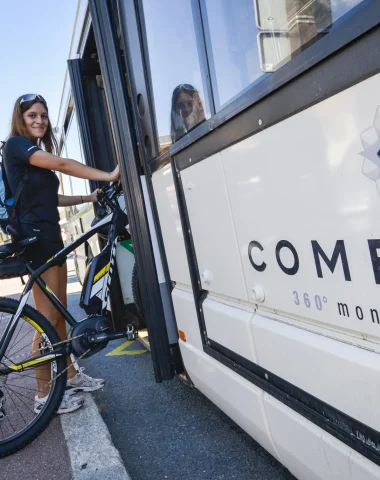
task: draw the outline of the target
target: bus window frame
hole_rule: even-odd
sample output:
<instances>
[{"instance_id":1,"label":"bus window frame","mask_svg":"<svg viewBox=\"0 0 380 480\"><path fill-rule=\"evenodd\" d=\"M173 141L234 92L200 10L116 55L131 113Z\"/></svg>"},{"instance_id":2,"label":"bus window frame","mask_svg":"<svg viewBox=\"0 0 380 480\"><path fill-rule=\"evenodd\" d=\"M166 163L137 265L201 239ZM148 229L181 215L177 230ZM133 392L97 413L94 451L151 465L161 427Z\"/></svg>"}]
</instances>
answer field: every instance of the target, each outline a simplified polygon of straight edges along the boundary
<instances>
[{"instance_id":1,"label":"bus window frame","mask_svg":"<svg viewBox=\"0 0 380 480\"><path fill-rule=\"evenodd\" d=\"M222 126L229 123L249 108L258 105L260 112L269 112L271 107L271 98L273 94L284 89L287 85L291 85L306 73L330 57L370 31L380 24L380 2L373 2L369 0L364 0L336 21L326 36L320 39L301 52L276 71L272 73L263 74L253 85L249 86L232 99L224 107L171 146L169 152L170 157L176 156L179 161L178 166L180 170L189 166L189 155L192 159L191 165L251 135L285 119L313 104L305 94L302 104L293 105L288 95L283 94L284 99L282 103L287 103L287 108L284 108L268 122L267 115L261 120L265 123L259 123L260 117L248 132L246 128L233 128L228 137L228 141L214 141L215 130L219 131ZM336 83L331 82L319 93L316 103L333 95L373 74L367 71L367 77L363 76L358 68L347 68L346 81L337 88ZM153 158L150 162L151 173L168 163L168 156L166 155L160 162ZM208 147L204 149L194 149L194 154L190 155L188 150L190 146L195 146L201 139L204 144L205 137L210 137L207 141ZM150 58L147 51L147 39L144 24L142 30L146 58ZM201 19L194 18L195 28L200 28L197 24ZM142 0L138 0L139 8L143 10ZM211 68L201 61L201 68ZM209 90L213 88L209 77ZM215 149L211 146L215 142ZM300 90L298 94L304 92Z\"/></svg>"}]
</instances>

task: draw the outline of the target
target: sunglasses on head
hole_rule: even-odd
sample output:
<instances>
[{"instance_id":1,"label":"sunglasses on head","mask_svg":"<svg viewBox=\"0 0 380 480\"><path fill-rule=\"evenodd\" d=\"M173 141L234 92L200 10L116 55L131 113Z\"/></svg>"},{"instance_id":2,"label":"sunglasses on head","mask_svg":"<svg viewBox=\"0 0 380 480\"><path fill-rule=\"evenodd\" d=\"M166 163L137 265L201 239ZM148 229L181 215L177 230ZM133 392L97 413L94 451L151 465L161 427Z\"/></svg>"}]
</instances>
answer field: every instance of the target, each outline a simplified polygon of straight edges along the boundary
<instances>
[{"instance_id":1,"label":"sunglasses on head","mask_svg":"<svg viewBox=\"0 0 380 480\"><path fill-rule=\"evenodd\" d=\"M178 86L178 89L181 90L187 90L195 92L196 90L192 85L188 84L182 84Z\"/></svg>"},{"instance_id":2,"label":"sunglasses on head","mask_svg":"<svg viewBox=\"0 0 380 480\"><path fill-rule=\"evenodd\" d=\"M20 105L24 102L29 102L37 99L45 103L46 103L45 99L40 95L38 94L25 94L27 95L23 95L20 101Z\"/></svg>"}]
</instances>

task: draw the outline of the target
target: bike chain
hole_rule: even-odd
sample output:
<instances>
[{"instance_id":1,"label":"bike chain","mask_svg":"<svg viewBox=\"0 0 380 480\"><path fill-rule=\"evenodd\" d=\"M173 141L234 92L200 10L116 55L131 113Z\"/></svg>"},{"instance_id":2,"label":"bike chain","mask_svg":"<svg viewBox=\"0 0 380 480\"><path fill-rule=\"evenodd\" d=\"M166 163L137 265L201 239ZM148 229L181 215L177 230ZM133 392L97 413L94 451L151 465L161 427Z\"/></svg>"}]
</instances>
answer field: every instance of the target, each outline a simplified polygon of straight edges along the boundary
<instances>
[{"instance_id":1,"label":"bike chain","mask_svg":"<svg viewBox=\"0 0 380 480\"><path fill-rule=\"evenodd\" d=\"M36 391L41 391L46 387L50 386L51 385L53 381L55 381L63 374L68 371L68 369L72 367L75 368L72 364L70 365L68 365L62 372L58 374L55 378L48 382L39 389ZM76 362L80 360L83 357L89 352L91 351L91 348L90 348L77 358L76 357ZM70 340L65 341L68 342L72 340ZM65 342L61 342L59 343L63 343ZM74 337L77 338L79 337Z\"/></svg>"},{"instance_id":2,"label":"bike chain","mask_svg":"<svg viewBox=\"0 0 380 480\"><path fill-rule=\"evenodd\" d=\"M48 382L44 385L40 387L37 391L38 392L51 385L52 382L57 380L61 375L68 371L68 369L72 367L72 365L69 365L53 379ZM73 340L81 337L85 334L80 334L82 335L79 335L51 345L52 348L56 347L56 346L71 342ZM75 360L77 361L84 357L87 353L91 351L91 347L80 356ZM18 355L17 357L13 357L8 359L8 360L12 361L18 358L22 357L22 355ZM35 353L40 352L41 348L38 349L31 352L31 354Z\"/></svg>"},{"instance_id":3,"label":"bike chain","mask_svg":"<svg viewBox=\"0 0 380 480\"><path fill-rule=\"evenodd\" d=\"M75 339L82 337L85 334L82 334L75 337L70 338L65 340L51 345L51 347L54 347L60 345L64 343L68 343ZM12 361L22 357L26 357L25 353L24 355L20 355L9 358L7 359L10 360L13 364L14 362ZM39 349L32 351L31 354L32 355L35 353L40 352L41 349L39 347Z\"/></svg>"}]
</instances>

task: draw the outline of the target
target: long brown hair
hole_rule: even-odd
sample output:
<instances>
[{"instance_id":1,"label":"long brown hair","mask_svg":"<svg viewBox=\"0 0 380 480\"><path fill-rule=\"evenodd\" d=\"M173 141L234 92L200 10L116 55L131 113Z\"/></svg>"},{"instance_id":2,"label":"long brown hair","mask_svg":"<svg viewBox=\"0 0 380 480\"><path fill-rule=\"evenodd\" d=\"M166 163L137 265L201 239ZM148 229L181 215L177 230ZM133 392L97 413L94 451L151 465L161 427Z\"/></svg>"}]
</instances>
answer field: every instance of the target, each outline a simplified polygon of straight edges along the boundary
<instances>
[{"instance_id":1,"label":"long brown hair","mask_svg":"<svg viewBox=\"0 0 380 480\"><path fill-rule=\"evenodd\" d=\"M21 102L23 96L18 98L15 103L12 116L11 129L10 137L15 136L21 136L29 139L34 143L36 143L36 139L31 137L26 128L23 116L24 113L28 110L36 103L41 103L45 108L48 113L48 109L46 101L40 95L33 100ZM58 154L58 144L53 132L53 129L49 118L48 120L48 127L44 137L37 142L38 146L43 146L46 151L52 154Z\"/></svg>"}]
</instances>

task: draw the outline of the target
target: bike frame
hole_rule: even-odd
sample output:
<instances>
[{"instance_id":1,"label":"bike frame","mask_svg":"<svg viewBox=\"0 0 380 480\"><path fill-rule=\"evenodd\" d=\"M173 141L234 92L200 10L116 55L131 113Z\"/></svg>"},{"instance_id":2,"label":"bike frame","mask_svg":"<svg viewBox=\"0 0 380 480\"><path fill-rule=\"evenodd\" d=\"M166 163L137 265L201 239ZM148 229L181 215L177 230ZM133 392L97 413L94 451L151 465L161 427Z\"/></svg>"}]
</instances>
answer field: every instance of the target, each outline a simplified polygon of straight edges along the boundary
<instances>
[{"instance_id":1,"label":"bike frame","mask_svg":"<svg viewBox=\"0 0 380 480\"><path fill-rule=\"evenodd\" d=\"M99 232L105 225L110 225L110 229L107 245L111 244L112 246L110 257L110 268L107 274L109 280L105 282L102 309L102 313L105 313L110 285L110 281L113 269L113 263L116 256L112 254L118 240L119 234L116 227L121 215L124 215L119 206L114 204L106 197L102 200L109 206L112 211L106 217L101 220L87 232L83 234L76 240L58 252L57 254L36 270L32 269L30 263L26 263L26 267L30 276L21 296L19 306L16 312L9 321L0 340L0 363L5 353L20 318L25 305L27 302L34 283L37 283L43 292L64 318L67 323L73 328L78 323L41 277L43 273L54 266L63 264L69 254L95 234ZM39 364L53 360L57 356L65 355L70 352L64 353L51 353L30 358L19 364L10 365L5 368L0 368L0 373L8 373L11 371L18 371L27 368L34 367Z\"/></svg>"}]
</instances>

